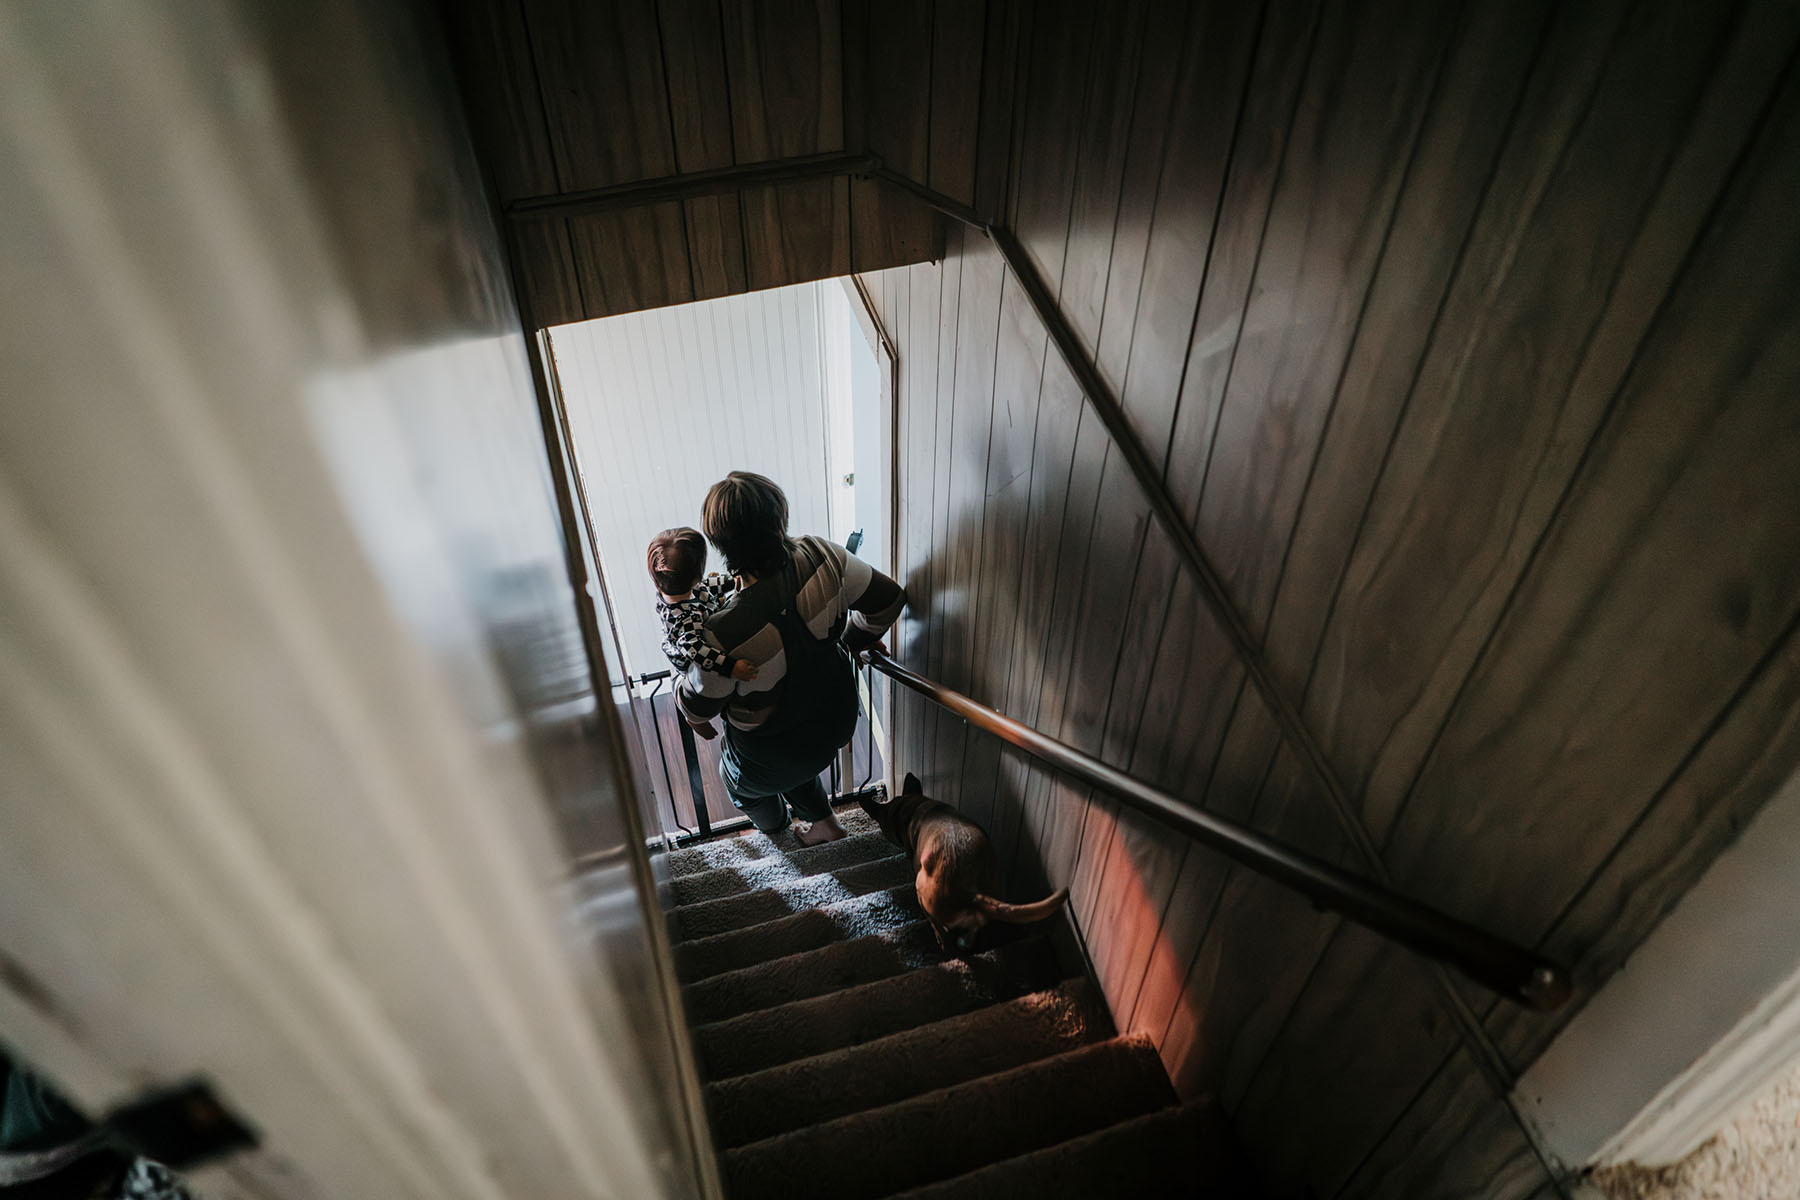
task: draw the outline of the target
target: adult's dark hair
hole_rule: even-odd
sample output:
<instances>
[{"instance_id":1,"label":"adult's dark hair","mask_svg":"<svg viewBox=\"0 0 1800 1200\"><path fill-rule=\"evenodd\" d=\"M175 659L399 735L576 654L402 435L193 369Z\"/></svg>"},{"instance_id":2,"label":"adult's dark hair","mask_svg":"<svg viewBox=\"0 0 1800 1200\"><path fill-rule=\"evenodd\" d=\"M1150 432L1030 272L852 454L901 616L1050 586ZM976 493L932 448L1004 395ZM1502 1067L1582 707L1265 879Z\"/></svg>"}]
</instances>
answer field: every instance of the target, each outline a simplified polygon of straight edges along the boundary
<instances>
[{"instance_id":1,"label":"adult's dark hair","mask_svg":"<svg viewBox=\"0 0 1800 1200\"><path fill-rule=\"evenodd\" d=\"M699 531L687 527L664 530L651 540L647 553L648 569L659 591L665 595L678 596L688 593L704 574L707 556L706 542Z\"/></svg>"},{"instance_id":2,"label":"adult's dark hair","mask_svg":"<svg viewBox=\"0 0 1800 1200\"><path fill-rule=\"evenodd\" d=\"M735 471L709 489L703 505L703 524L707 536L719 550L731 572L764 576L781 570L791 552L786 532L789 511L784 493L773 481L756 473Z\"/></svg>"}]
</instances>

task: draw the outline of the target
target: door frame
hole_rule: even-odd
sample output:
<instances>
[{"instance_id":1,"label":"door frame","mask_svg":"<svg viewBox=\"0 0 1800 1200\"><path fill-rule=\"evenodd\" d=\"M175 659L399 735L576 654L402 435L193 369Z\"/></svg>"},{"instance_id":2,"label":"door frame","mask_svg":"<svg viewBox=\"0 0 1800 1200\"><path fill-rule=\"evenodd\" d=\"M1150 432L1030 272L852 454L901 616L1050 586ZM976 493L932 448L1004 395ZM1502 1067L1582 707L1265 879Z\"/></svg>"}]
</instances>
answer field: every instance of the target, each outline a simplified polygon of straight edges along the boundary
<instances>
[{"instance_id":1,"label":"door frame","mask_svg":"<svg viewBox=\"0 0 1800 1200\"><path fill-rule=\"evenodd\" d=\"M886 533L886 561L874 565L897 580L899 569L900 506L899 497L900 464L899 409L898 402L900 366L898 352L860 275L850 275L840 279L859 327L875 355L880 379L880 459L885 464L886 480L879 493L882 523ZM891 721L895 700L895 683L883 673L876 682L882 698L879 721L865 683L859 683L867 718L881 748L884 781L890 796L898 794L898 782L895 777Z\"/></svg>"}]
</instances>

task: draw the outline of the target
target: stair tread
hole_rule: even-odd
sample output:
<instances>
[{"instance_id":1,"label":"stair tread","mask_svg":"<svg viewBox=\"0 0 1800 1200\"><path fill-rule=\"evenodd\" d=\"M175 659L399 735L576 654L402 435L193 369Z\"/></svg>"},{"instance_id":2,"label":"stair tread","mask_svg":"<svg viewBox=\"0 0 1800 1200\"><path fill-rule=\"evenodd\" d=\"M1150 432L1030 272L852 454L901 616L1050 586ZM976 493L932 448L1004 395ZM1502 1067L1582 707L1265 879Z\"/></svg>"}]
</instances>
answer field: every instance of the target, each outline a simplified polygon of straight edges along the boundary
<instances>
[{"instance_id":1,"label":"stair tread","mask_svg":"<svg viewBox=\"0 0 1800 1200\"><path fill-rule=\"evenodd\" d=\"M922 918L911 883L905 886L872 892L784 917L704 937L682 940L673 947L678 976L689 983L720 973L787 956L833 943L899 928Z\"/></svg>"},{"instance_id":2,"label":"stair tread","mask_svg":"<svg viewBox=\"0 0 1800 1200\"><path fill-rule=\"evenodd\" d=\"M841 1117L726 1151L725 1162L733 1196L740 1200L758 1197L830 1197L834 1200L860 1200L962 1174L1001 1160L1019 1156L1173 1104L1175 1099L1151 1040L1140 1037L1111 1039L879 1107Z\"/></svg>"},{"instance_id":3,"label":"stair tread","mask_svg":"<svg viewBox=\"0 0 1800 1200\"><path fill-rule=\"evenodd\" d=\"M948 961L888 978L702 1025L694 1028L696 1050L709 1078L716 1081L854 1045L1046 988L1061 979L1053 948L1040 935L960 960Z\"/></svg>"},{"instance_id":4,"label":"stair tread","mask_svg":"<svg viewBox=\"0 0 1800 1200\"><path fill-rule=\"evenodd\" d=\"M903 886L912 880L915 873L907 857L893 852L887 856L834 870L829 873L804 876L746 892L678 906L673 911L684 940L717 935L876 891Z\"/></svg>"},{"instance_id":5,"label":"stair tread","mask_svg":"<svg viewBox=\"0 0 1800 1200\"><path fill-rule=\"evenodd\" d=\"M1255 1200L1258 1194L1226 1129L1224 1119L1213 1104L1201 1103L1159 1110L900 1194L895 1200L1048 1200L1120 1195L1217 1200Z\"/></svg>"},{"instance_id":6,"label":"stair tread","mask_svg":"<svg viewBox=\"0 0 1800 1200\"><path fill-rule=\"evenodd\" d=\"M712 1022L873 981L944 960L928 921L919 920L898 928L824 946L714 975L683 987L683 994L690 1020L696 1023Z\"/></svg>"},{"instance_id":7,"label":"stair tread","mask_svg":"<svg viewBox=\"0 0 1800 1200\"><path fill-rule=\"evenodd\" d=\"M1017 1067L1111 1035L1110 1021L1087 981L1075 978L1051 988L842 1049L708 1084L707 1095L714 1136L722 1148L730 1148Z\"/></svg>"},{"instance_id":8,"label":"stair tread","mask_svg":"<svg viewBox=\"0 0 1800 1200\"><path fill-rule=\"evenodd\" d=\"M823 845L784 852L778 851L681 874L672 872L670 880L672 894L679 905L741 893L785 881L818 875L897 854L900 850L876 832L863 832ZM748 835L766 841L761 835Z\"/></svg>"},{"instance_id":9,"label":"stair tread","mask_svg":"<svg viewBox=\"0 0 1800 1200\"><path fill-rule=\"evenodd\" d=\"M669 852L667 866L672 877L684 877L708 870L778 857L809 866L812 874L832 867L811 865L831 861L835 856L845 854L844 843L872 833L879 839L877 824L854 803L833 809L834 815L851 838L809 847L800 845L791 826L772 836L753 830L701 842Z\"/></svg>"}]
</instances>

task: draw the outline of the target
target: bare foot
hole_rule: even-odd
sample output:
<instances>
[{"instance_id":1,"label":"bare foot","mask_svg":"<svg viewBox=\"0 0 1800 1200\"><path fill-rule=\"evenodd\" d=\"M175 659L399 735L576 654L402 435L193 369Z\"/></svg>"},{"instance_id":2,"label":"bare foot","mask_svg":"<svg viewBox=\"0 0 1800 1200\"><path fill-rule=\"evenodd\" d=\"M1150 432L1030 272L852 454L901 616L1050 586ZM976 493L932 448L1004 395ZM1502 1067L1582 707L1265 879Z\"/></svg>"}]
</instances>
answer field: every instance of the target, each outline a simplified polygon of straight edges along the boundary
<instances>
[{"instance_id":1,"label":"bare foot","mask_svg":"<svg viewBox=\"0 0 1800 1200\"><path fill-rule=\"evenodd\" d=\"M837 840L847 836L847 832L836 820L834 816L829 816L816 822L795 821L793 825L795 836L802 846L811 846Z\"/></svg>"}]
</instances>

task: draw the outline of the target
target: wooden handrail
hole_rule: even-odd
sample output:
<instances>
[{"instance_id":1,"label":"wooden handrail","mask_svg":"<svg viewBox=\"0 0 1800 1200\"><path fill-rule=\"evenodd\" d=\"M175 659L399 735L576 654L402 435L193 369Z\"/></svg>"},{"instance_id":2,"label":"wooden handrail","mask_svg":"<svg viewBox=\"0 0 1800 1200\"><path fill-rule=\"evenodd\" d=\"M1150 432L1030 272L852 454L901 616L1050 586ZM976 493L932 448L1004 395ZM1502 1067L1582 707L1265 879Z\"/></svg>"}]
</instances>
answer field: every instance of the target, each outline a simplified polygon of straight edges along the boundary
<instances>
[{"instance_id":1,"label":"wooden handrail","mask_svg":"<svg viewBox=\"0 0 1800 1200\"><path fill-rule=\"evenodd\" d=\"M898 664L877 649L865 654L871 666L978 728L1020 748L1049 765L1106 791L1125 805L1308 897L1319 908L1335 911L1377 933L1454 968L1484 986L1533 1010L1550 1011L1566 1003L1573 991L1566 968L1527 949L1231 821L1213 815L1039 731Z\"/></svg>"}]
</instances>

